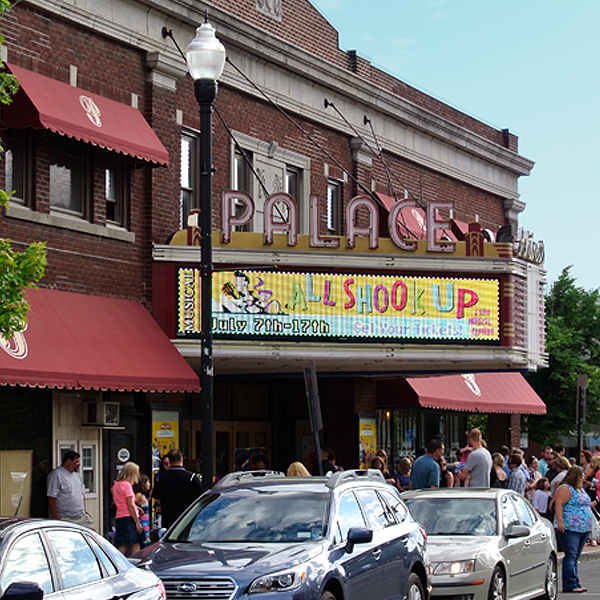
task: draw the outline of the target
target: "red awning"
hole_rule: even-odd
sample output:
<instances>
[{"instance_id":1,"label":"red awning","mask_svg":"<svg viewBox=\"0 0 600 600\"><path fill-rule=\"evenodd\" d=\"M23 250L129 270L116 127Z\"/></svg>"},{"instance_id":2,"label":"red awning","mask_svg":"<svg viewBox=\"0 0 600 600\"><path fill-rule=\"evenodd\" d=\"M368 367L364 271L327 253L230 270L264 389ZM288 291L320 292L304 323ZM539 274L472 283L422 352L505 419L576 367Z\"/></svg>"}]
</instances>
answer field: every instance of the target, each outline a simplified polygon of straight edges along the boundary
<instances>
[{"instance_id":1,"label":"red awning","mask_svg":"<svg viewBox=\"0 0 600 600\"><path fill-rule=\"evenodd\" d=\"M168 392L199 391L199 378L171 342L144 306L137 302L40 288L29 290L27 296L31 306L26 330L16 335L8 342L0 338L0 385L13 385L76 389Z\"/></svg>"},{"instance_id":2,"label":"red awning","mask_svg":"<svg viewBox=\"0 0 600 600\"><path fill-rule=\"evenodd\" d=\"M157 164L168 165L168 153L139 110L126 105L25 69L8 64L6 65L18 79L20 87L11 104L2 107L2 127L47 129L69 137Z\"/></svg>"},{"instance_id":3,"label":"red awning","mask_svg":"<svg viewBox=\"0 0 600 600\"><path fill-rule=\"evenodd\" d=\"M417 206L418 207L406 207L401 210L398 222L401 234L408 239L426 239L427 223L425 210ZM387 210L389 212L397 200L393 197L377 192L376 195ZM438 240L444 238L453 241L457 241L455 236L450 229L446 231L438 231L437 236Z\"/></svg>"},{"instance_id":4,"label":"red awning","mask_svg":"<svg viewBox=\"0 0 600 600\"><path fill-rule=\"evenodd\" d=\"M378 395L385 397L393 405L420 406L426 408L483 413L526 414L546 414L546 405L520 373L512 372L484 373L453 375L436 377L410 378L403 380L381 382L381 388L378 388Z\"/></svg>"}]
</instances>

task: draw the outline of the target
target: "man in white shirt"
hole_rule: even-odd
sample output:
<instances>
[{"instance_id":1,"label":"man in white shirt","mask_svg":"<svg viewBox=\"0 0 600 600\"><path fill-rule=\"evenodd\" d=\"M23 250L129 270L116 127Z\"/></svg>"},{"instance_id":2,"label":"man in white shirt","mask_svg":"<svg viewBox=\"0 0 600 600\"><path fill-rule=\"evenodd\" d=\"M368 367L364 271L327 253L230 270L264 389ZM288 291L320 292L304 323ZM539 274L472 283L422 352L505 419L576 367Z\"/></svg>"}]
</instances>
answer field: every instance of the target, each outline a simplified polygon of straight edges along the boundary
<instances>
[{"instance_id":1,"label":"man in white shirt","mask_svg":"<svg viewBox=\"0 0 600 600\"><path fill-rule=\"evenodd\" d=\"M62 464L49 473L47 480L47 495L50 515L51 519L70 521L90 528L94 527L92 517L85 511L85 488L78 470L81 462L79 454L72 450L65 453Z\"/></svg>"},{"instance_id":2,"label":"man in white shirt","mask_svg":"<svg viewBox=\"0 0 600 600\"><path fill-rule=\"evenodd\" d=\"M468 486L475 488L490 488L490 477L492 466L492 458L490 453L483 445L481 431L478 429L471 429L467 434L469 446L474 449L470 453L463 467L458 473L459 479L464 480L469 479Z\"/></svg>"}]
</instances>

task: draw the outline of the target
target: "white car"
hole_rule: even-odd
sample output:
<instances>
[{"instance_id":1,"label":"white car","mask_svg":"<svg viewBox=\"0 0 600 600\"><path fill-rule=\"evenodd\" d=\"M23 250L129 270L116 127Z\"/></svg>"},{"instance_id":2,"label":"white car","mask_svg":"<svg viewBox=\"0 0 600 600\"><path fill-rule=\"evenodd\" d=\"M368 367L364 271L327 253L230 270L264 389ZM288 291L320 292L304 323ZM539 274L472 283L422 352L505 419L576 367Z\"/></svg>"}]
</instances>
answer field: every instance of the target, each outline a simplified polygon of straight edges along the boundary
<instances>
[{"instance_id":1,"label":"white car","mask_svg":"<svg viewBox=\"0 0 600 600\"><path fill-rule=\"evenodd\" d=\"M402 496L414 518L425 527L428 537L428 550L433 570L431 599L450 600L525 600L543 595L546 600L556 600L558 591L556 542L554 530L550 522L539 515L522 495L506 489L443 488L415 490L403 493Z\"/></svg>"}]
</instances>

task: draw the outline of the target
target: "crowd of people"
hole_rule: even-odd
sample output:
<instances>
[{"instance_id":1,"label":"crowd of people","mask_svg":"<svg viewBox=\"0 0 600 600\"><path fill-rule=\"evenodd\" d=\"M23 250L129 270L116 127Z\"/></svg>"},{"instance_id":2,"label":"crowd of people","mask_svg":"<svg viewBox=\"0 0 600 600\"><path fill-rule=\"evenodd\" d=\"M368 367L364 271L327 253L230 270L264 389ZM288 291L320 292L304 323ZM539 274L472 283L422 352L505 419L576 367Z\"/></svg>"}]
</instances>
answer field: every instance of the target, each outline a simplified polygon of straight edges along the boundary
<instances>
[{"instance_id":1,"label":"crowd of people","mask_svg":"<svg viewBox=\"0 0 600 600\"><path fill-rule=\"evenodd\" d=\"M405 456L395 458L392 473L388 466L388 455L383 449L377 451L369 467L380 471L387 482L399 490L445 487L508 488L529 499L534 509L553 523L564 552L563 567L563 590L570 592L587 591L580 584L577 567L579 557L586 543L596 546L600 535L600 526L593 527L600 519L596 510L600 497L600 444L581 451L579 460L566 458L564 445L543 446L540 459L533 455L525 457L522 449L503 446L493 453L488 450L479 429L471 429L467 434L467 444L456 452L455 460L449 461L445 456L445 448L442 440L434 439L415 457ZM153 482L131 461L123 465L111 489L115 521L114 543L125 555L132 555L150 543L150 504L152 500L161 520L160 526L168 528L201 493L202 488L197 469L185 469L181 450L172 449L162 458ZM81 460L77 451L65 452L62 463L47 476L47 496L50 517L93 527L92 517L85 511L85 489L78 471ZM320 464L315 452L307 467L302 462L294 461L288 468L286 476L305 477L343 470L336 462L335 451L321 447ZM264 470L270 468L267 455L253 457L249 467L254 470Z\"/></svg>"},{"instance_id":2,"label":"crowd of people","mask_svg":"<svg viewBox=\"0 0 600 600\"><path fill-rule=\"evenodd\" d=\"M435 439L414 459L406 456L397 458L394 462L394 474L389 475L386 462L376 456L370 467L381 470L386 480L400 490L446 487L507 488L519 493L528 499L536 511L553 522L558 539L564 553L563 566L563 592L578 593L588 591L581 586L578 574L578 560L586 543L596 546L600 535L600 516L596 508L600 499L600 445L595 445L591 450L583 449L578 458L566 458L563 444L543 447L541 459L533 455L525 456L522 449L503 446L493 453L488 450L479 429L472 429L467 434L467 445L456 452L456 460L450 464L444 456L445 448L441 440Z\"/></svg>"}]
</instances>

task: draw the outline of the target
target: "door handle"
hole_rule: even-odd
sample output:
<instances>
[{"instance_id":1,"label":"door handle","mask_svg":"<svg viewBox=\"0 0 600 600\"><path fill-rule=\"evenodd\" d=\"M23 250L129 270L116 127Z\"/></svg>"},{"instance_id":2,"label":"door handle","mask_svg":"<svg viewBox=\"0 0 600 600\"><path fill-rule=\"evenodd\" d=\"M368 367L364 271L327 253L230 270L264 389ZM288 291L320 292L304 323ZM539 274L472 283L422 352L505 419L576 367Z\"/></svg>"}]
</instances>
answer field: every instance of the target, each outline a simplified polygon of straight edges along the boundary
<instances>
[{"instance_id":1,"label":"door handle","mask_svg":"<svg viewBox=\"0 0 600 600\"><path fill-rule=\"evenodd\" d=\"M375 549L372 554L375 559L375 560L379 560L381 557L382 552L381 549L377 548L379 549Z\"/></svg>"}]
</instances>

